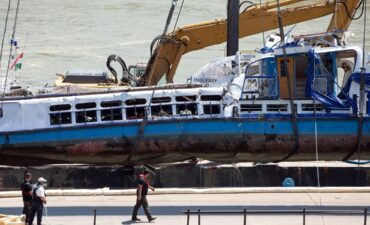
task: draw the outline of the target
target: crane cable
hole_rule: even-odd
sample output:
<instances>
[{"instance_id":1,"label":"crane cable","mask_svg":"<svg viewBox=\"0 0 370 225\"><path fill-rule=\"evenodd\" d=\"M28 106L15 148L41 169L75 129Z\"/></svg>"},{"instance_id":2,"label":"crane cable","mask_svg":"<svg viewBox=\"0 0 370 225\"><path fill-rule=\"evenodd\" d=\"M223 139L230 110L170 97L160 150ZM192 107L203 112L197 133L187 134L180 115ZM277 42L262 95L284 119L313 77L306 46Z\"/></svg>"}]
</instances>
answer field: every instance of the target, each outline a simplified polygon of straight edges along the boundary
<instances>
[{"instance_id":1,"label":"crane cable","mask_svg":"<svg viewBox=\"0 0 370 225\"><path fill-rule=\"evenodd\" d=\"M285 156L281 159L274 161L275 163L279 162L284 161L289 158L299 150L299 136L297 120L296 116L296 108L294 104L294 100L292 94L290 76L288 65L288 61L285 43L285 38L281 12L279 0L275 0L277 1L277 7L278 13L277 13L280 32L281 41L281 45L283 52L284 67L284 71L287 81L289 100L291 112L291 118L292 128L294 136L294 146L292 150ZM282 75L281 73L280 76Z\"/></svg>"},{"instance_id":2,"label":"crane cable","mask_svg":"<svg viewBox=\"0 0 370 225\"><path fill-rule=\"evenodd\" d=\"M1 118L3 115L3 107L5 96L6 89L8 77L9 71L9 67L13 50L13 44L12 42L10 47L8 60L6 73L4 83L4 87L3 92L1 98L0 115ZM13 43L15 41L16 26L17 24L18 14L19 10L20 0L18 0L17 3L16 11L14 21L12 36L11 39Z\"/></svg>"},{"instance_id":3,"label":"crane cable","mask_svg":"<svg viewBox=\"0 0 370 225\"><path fill-rule=\"evenodd\" d=\"M9 14L10 10L11 0L9 0L8 3L8 5L6 17L4 27L3 35L1 44L0 53L0 82L2 79L2 70L1 70L3 51L4 42L7 29Z\"/></svg>"},{"instance_id":4,"label":"crane cable","mask_svg":"<svg viewBox=\"0 0 370 225\"><path fill-rule=\"evenodd\" d=\"M135 139L132 150L130 152L124 163L126 163L130 162L133 155L135 151L138 151L139 149L140 142L143 138L145 130L145 127L148 121L149 114L151 103L152 105L152 100L154 96L157 87L156 83L153 88L151 96L147 107L145 107L144 117L140 123L138 129L138 133ZM161 37L160 39L159 46L157 54L154 59L154 66L155 66L162 47L162 43L161 43L167 32L169 26L172 19L173 14L178 0L172 0L172 4L169 13L167 17L166 24Z\"/></svg>"},{"instance_id":5,"label":"crane cable","mask_svg":"<svg viewBox=\"0 0 370 225\"><path fill-rule=\"evenodd\" d=\"M361 73L360 94L359 104L360 104L359 110L359 114L358 123L359 123L358 128L357 142L356 147L342 160L350 163L359 165L364 164L370 163L370 160L366 162L360 162L361 158L361 145L363 133L363 126L364 120L363 116L365 95L365 86L366 66L365 62L366 44L366 37L367 15L366 16L367 9L367 3L365 0L363 4L365 14L364 12L363 37L362 62ZM357 162L349 160L352 155L356 153L357 150L358 152L359 157Z\"/></svg>"}]
</instances>

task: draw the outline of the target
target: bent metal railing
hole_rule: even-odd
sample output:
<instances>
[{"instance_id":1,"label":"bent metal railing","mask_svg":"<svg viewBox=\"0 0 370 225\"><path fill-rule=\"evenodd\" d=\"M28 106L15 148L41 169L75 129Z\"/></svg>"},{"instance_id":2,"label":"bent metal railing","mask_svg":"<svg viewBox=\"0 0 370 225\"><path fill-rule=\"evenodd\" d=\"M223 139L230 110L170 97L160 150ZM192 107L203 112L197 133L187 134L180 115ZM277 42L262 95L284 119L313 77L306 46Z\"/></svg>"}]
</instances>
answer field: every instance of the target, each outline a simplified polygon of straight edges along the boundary
<instances>
[{"instance_id":1,"label":"bent metal railing","mask_svg":"<svg viewBox=\"0 0 370 225\"><path fill-rule=\"evenodd\" d=\"M190 223L190 215L197 215L198 225L201 225L201 215L243 215L243 225L247 225L247 215L258 215L265 214L263 215L270 214L276 215L278 214L285 215L289 214L290 215L302 215L302 225L306 225L306 215L363 215L364 219L363 221L363 225L367 225L367 217L368 211L367 207L362 210L354 209L356 210L308 210L304 208L301 210L258 210L248 209L248 210L244 208L243 210L230 210L226 211L218 210L205 210L201 211L200 209L193 211L189 209L183 212L187 217L187 225L191 224Z\"/></svg>"}]
</instances>

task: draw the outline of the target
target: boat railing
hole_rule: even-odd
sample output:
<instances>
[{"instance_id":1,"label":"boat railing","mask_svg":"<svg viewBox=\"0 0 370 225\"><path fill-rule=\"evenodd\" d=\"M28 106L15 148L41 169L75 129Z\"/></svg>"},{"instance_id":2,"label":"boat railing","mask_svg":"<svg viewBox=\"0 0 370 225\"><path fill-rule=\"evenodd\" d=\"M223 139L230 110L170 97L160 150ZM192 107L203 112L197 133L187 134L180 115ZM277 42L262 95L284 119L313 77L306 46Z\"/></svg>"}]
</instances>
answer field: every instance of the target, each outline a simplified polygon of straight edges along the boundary
<instances>
[{"instance_id":1,"label":"boat railing","mask_svg":"<svg viewBox=\"0 0 370 225\"><path fill-rule=\"evenodd\" d=\"M363 216L363 225L367 225L368 208L360 209L337 209L333 210L327 209L308 209L304 208L296 210L268 210L248 209L244 208L243 210L200 210L202 209L193 210L187 209L187 211L183 211L187 218L187 225L190 225L190 219L192 215L197 215L197 224L200 225L201 223L201 216L204 215L224 216L227 215L232 216L239 215L243 216L243 225L247 225L247 216L254 215L264 215L262 216L271 215L301 215L302 219L302 225L306 225L307 217L309 215L317 215L321 216L325 215L344 216L344 215L351 216Z\"/></svg>"}]
</instances>

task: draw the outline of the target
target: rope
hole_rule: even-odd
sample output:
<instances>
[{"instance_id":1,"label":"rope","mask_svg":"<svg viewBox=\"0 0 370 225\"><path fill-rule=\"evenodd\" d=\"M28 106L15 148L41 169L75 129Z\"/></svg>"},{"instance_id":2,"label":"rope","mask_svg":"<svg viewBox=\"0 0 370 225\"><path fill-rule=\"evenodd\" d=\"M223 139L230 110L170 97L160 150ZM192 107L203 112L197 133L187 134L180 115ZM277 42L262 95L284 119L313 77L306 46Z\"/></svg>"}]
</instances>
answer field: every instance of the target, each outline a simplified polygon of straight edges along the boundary
<instances>
[{"instance_id":1,"label":"rope","mask_svg":"<svg viewBox=\"0 0 370 225\"><path fill-rule=\"evenodd\" d=\"M319 206L322 207L322 200L320 186L321 188L320 177L320 173L318 164L319 162L318 144L318 131L317 124L316 107L316 103L315 99L313 99L314 105L314 123L315 141L315 150L316 168L317 184L319 196ZM322 222L323 225L325 224L323 214L321 214L321 218Z\"/></svg>"},{"instance_id":2,"label":"rope","mask_svg":"<svg viewBox=\"0 0 370 225\"><path fill-rule=\"evenodd\" d=\"M1 44L0 53L0 80L2 80L2 73L1 66L3 53L3 49L5 37L6 34L8 21L9 15L10 10L11 0L9 0L8 3L8 7L5 21L3 35Z\"/></svg>"},{"instance_id":3,"label":"rope","mask_svg":"<svg viewBox=\"0 0 370 225\"><path fill-rule=\"evenodd\" d=\"M5 77L4 86L1 103L0 112L0 116L3 116L3 107L5 96L6 88L8 77L9 71L9 67L11 59L11 57L13 50L13 45L12 43L10 49L9 54L6 73ZM20 0L18 0L17 3L16 11L13 28L12 36L11 40L15 40L16 27L17 23L18 15L19 10Z\"/></svg>"}]
</instances>

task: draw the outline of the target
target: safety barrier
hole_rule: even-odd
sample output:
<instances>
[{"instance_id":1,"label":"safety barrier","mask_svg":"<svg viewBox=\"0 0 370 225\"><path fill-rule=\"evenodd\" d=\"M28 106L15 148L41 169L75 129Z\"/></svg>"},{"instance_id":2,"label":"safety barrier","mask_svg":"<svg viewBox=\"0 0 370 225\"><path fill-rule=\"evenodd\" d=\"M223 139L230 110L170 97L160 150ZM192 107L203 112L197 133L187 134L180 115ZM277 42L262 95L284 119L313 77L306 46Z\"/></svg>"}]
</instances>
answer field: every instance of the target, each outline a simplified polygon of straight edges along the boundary
<instances>
[{"instance_id":1,"label":"safety barrier","mask_svg":"<svg viewBox=\"0 0 370 225\"><path fill-rule=\"evenodd\" d=\"M248 209L248 210L244 208L243 210L233 210L227 211L215 210L209 211L211 210L201 211L200 209L193 211L189 209L183 212L187 217L187 225L191 224L190 223L190 215L197 215L198 225L201 225L201 215L243 215L243 225L247 225L247 215L261 215L261 214L265 215L272 214L276 215L278 214L285 215L289 214L290 215L297 215L302 214L302 225L306 225L306 215L310 214L311 215L363 215L364 219L363 224L367 225L367 219L368 209L364 207L364 210L307 210L305 207L301 210L258 210Z\"/></svg>"}]
</instances>

